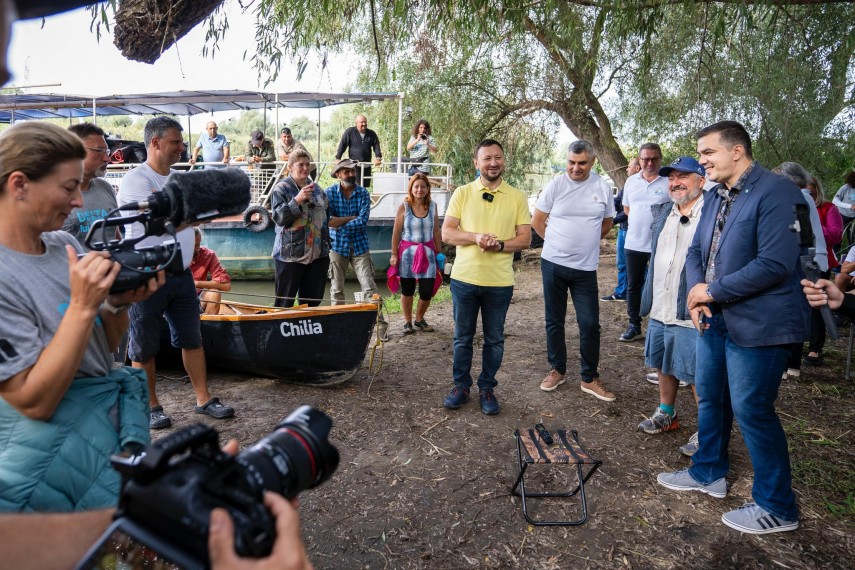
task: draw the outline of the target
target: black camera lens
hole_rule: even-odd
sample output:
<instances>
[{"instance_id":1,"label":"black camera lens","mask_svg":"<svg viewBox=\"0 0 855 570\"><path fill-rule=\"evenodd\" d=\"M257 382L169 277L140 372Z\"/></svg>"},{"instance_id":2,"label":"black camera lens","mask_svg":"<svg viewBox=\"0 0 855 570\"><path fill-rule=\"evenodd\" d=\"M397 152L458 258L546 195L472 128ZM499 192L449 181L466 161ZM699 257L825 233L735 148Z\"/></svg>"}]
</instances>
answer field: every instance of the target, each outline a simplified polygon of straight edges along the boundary
<instances>
[{"instance_id":1,"label":"black camera lens","mask_svg":"<svg viewBox=\"0 0 855 570\"><path fill-rule=\"evenodd\" d=\"M278 424L275 431L238 455L237 460L256 473L265 489L276 492L289 499L293 498L302 491L316 486L327 480L335 471L339 462L339 452L327 439L333 422L326 414L309 406L301 406Z\"/></svg>"}]
</instances>

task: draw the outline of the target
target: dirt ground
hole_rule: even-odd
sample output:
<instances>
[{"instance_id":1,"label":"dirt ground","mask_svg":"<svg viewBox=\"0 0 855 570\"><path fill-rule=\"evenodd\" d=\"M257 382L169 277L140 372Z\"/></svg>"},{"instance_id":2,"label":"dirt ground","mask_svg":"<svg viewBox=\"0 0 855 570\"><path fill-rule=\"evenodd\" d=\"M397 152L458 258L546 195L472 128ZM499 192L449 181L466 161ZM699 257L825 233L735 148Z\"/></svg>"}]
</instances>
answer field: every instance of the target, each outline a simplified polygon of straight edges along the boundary
<instances>
[{"instance_id":1,"label":"dirt ground","mask_svg":"<svg viewBox=\"0 0 855 570\"><path fill-rule=\"evenodd\" d=\"M677 449L696 429L696 409L688 389L680 392L677 407L683 418L680 430L651 437L635 428L658 404L657 388L644 381L643 342L621 343L616 340L626 326L624 303L601 303L602 340L600 374L618 400L607 404L581 392L572 377L554 393L540 391L539 382L548 373L538 252L527 252L518 266L517 284L506 324L505 354L496 395L503 409L497 417L482 416L476 399L457 411L446 410L440 403L451 386L453 324L450 301L431 307L427 317L437 332L401 336L401 317L393 314L381 370L374 376L365 368L341 387L320 389L214 371L210 373L212 392L237 409L235 419L214 422L224 438L237 438L243 447L268 434L276 422L302 403L316 406L334 418L332 440L342 454L339 468L328 482L301 495L301 514L309 555L316 568L368 569L405 568L852 568L855 546L855 387L843 378L846 338L828 346L828 366L804 370L800 378L782 384L778 407L790 440L795 486L802 514L802 527L795 532L755 537L734 532L720 523L720 515L750 499L752 471L743 442L736 429L731 444L730 492L726 500L669 491L656 484L657 473L689 466ZM519 500L508 492L517 475L514 429L532 426L541 421L550 429L576 428L585 447L604 464L587 486L590 515L587 523L577 527L532 527L523 519ZM192 391L177 371L162 371L159 393L177 428L199 420L192 407ZM611 291L615 278L613 246L604 245L599 278L602 296ZM574 514L565 501L541 500L530 507L533 514ZM578 333L571 309L567 329L571 374L578 366ZM555 487L566 472L554 469L533 480ZM475 351L476 371L480 363L480 350Z\"/></svg>"}]
</instances>

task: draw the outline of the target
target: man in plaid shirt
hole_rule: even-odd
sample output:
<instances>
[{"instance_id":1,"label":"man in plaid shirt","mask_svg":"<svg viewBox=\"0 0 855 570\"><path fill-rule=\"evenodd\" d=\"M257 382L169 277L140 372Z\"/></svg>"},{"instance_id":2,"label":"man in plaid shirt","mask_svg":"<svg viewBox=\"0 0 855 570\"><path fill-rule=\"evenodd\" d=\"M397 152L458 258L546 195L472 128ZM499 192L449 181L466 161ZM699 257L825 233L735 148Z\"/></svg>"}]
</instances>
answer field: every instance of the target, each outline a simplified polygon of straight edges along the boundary
<instances>
[{"instance_id":1,"label":"man in plaid shirt","mask_svg":"<svg viewBox=\"0 0 855 570\"><path fill-rule=\"evenodd\" d=\"M329 200L329 224L331 241L330 262L330 274L331 280L330 293L332 305L345 304L344 283L348 265L352 266L366 299L370 299L378 292L374 276L375 268L370 255L367 232L371 203L368 191L356 183L356 161L351 159L342 159L334 167L331 175L339 181L325 190ZM381 317L381 337L385 336L385 323Z\"/></svg>"}]
</instances>

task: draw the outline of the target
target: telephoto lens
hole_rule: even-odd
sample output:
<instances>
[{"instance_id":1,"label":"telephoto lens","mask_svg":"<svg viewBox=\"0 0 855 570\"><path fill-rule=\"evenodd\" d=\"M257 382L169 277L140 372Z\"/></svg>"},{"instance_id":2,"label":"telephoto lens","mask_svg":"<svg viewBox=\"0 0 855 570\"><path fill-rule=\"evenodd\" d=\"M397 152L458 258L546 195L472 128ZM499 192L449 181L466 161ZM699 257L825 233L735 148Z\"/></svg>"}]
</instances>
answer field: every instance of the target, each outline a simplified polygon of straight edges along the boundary
<instances>
[{"instance_id":1,"label":"telephoto lens","mask_svg":"<svg viewBox=\"0 0 855 570\"><path fill-rule=\"evenodd\" d=\"M333 474L339 464L339 454L336 448L328 442L328 438L333 422L326 414L309 406L304 405L294 411L277 425L274 431L237 456L237 461L258 475L265 489L276 492L291 500L303 490L313 488L325 481Z\"/></svg>"}]
</instances>

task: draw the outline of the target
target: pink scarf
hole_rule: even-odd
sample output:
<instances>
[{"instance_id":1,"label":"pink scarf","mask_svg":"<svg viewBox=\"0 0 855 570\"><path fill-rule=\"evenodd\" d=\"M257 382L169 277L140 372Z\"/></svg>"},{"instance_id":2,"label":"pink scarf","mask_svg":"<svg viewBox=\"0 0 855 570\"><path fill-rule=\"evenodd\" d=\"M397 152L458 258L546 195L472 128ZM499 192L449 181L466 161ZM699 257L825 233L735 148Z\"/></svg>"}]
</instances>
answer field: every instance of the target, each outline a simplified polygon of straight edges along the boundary
<instances>
[{"instance_id":1,"label":"pink scarf","mask_svg":"<svg viewBox=\"0 0 855 570\"><path fill-rule=\"evenodd\" d=\"M398 255L400 259L400 252L410 247L416 246L417 248L413 259L412 270L415 274L424 273L429 268L429 262L425 250L425 246L436 253L435 245L433 241L419 243L402 240L399 245Z\"/></svg>"},{"instance_id":2,"label":"pink scarf","mask_svg":"<svg viewBox=\"0 0 855 570\"><path fill-rule=\"evenodd\" d=\"M430 265L423 247L426 246L436 253L435 245L433 241L420 243L401 241L399 248L399 255L401 250L405 249L412 246L419 246L414 257L412 268L415 273L425 272ZM398 274L397 266L390 266L387 271L387 286L393 294L398 292L400 288L400 278ZM435 295L443 281L442 273L437 265L433 289L433 295Z\"/></svg>"}]
</instances>

